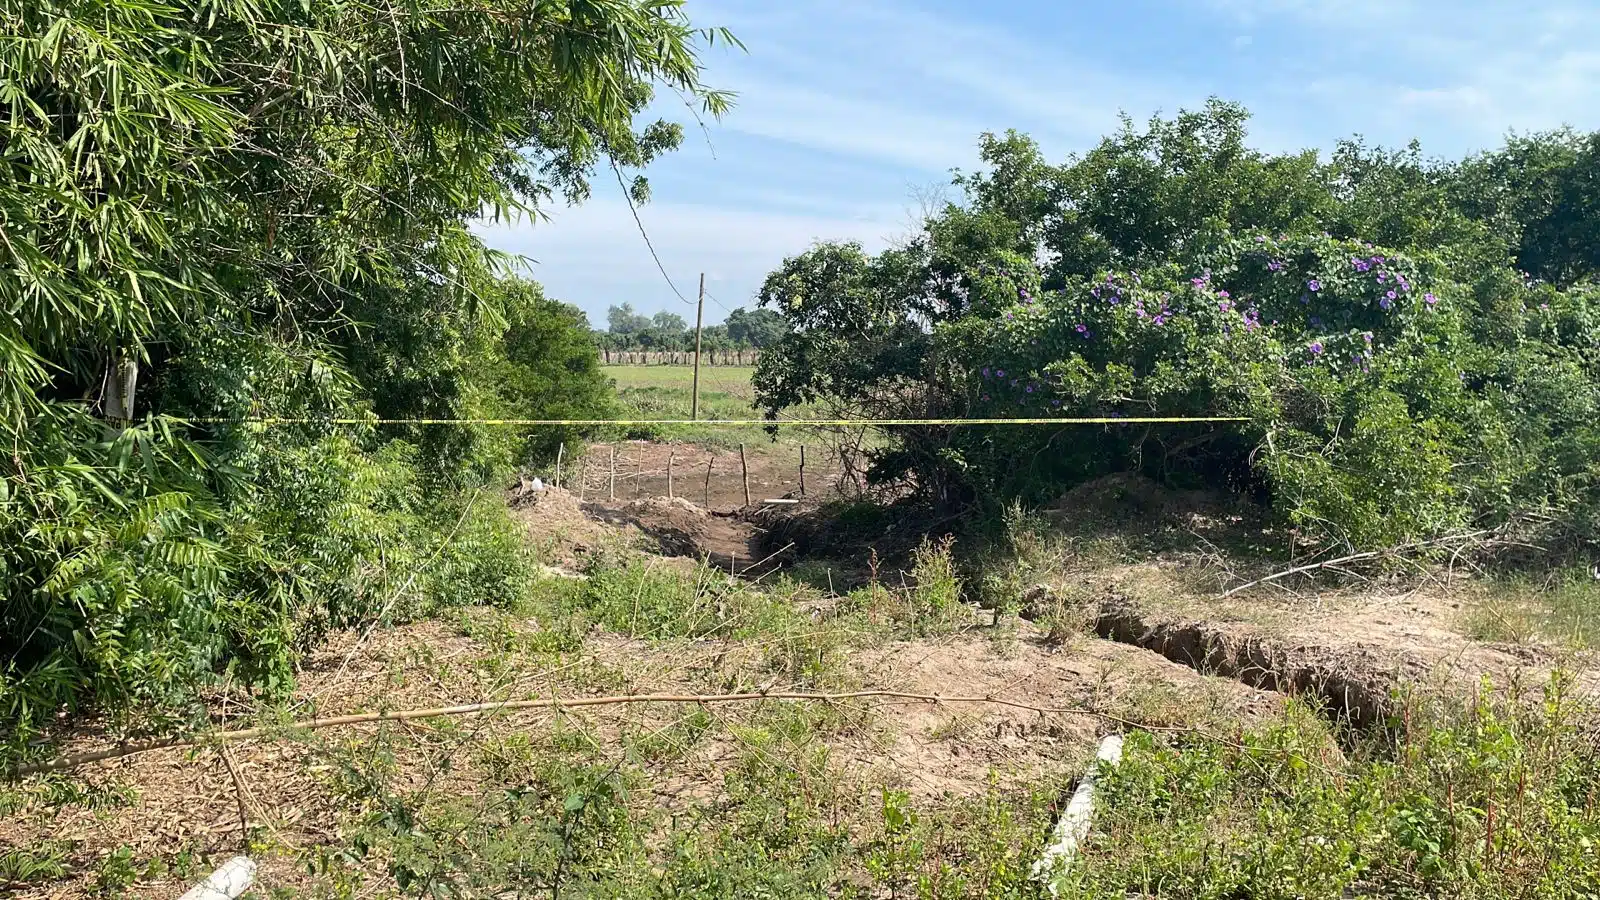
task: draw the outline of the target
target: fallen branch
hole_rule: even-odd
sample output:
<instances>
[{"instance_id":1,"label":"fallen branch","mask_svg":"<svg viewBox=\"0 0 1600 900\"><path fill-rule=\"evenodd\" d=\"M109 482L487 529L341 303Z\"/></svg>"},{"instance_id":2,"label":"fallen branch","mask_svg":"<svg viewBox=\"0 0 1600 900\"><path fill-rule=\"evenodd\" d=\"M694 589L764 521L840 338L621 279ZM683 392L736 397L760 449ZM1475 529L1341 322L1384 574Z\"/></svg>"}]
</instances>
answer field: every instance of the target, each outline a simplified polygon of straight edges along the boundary
<instances>
[{"instance_id":1,"label":"fallen branch","mask_svg":"<svg viewBox=\"0 0 1600 900\"><path fill-rule=\"evenodd\" d=\"M1253 587L1273 582L1293 575L1336 566L1349 562L1374 558L1382 555L1382 551L1371 551L1346 556L1321 562L1303 565L1280 571L1260 579L1243 584L1230 589L1221 594L1221 598L1225 598Z\"/></svg>"},{"instance_id":2,"label":"fallen branch","mask_svg":"<svg viewBox=\"0 0 1600 900\"><path fill-rule=\"evenodd\" d=\"M96 762L118 759L159 750L210 746L279 735L284 733L379 722L402 722L411 720L532 709L565 709L639 703L725 703L783 700L829 703L854 699L883 698L939 704L994 704L1038 713L1090 716L1121 725L1155 731L1179 731L1188 729L1144 725L1114 715L1076 707L1042 707L992 696L946 696L887 690L866 690L836 693L779 692L775 691L704 695L680 694L649 694L559 699L529 699L315 718L287 724L211 732L190 737L153 740L79 754L17 768L17 776L69 769Z\"/></svg>"},{"instance_id":3,"label":"fallen branch","mask_svg":"<svg viewBox=\"0 0 1600 900\"><path fill-rule=\"evenodd\" d=\"M1287 577L1321 569L1336 568L1345 563L1384 557L1400 556L1407 552L1459 542L1467 542L1494 532L1490 529L1461 534L1447 535L1436 539L1421 541L1381 550L1356 553L1333 559L1289 568L1230 589L1221 594L1219 599L1228 597L1253 587L1274 582Z\"/></svg>"}]
</instances>

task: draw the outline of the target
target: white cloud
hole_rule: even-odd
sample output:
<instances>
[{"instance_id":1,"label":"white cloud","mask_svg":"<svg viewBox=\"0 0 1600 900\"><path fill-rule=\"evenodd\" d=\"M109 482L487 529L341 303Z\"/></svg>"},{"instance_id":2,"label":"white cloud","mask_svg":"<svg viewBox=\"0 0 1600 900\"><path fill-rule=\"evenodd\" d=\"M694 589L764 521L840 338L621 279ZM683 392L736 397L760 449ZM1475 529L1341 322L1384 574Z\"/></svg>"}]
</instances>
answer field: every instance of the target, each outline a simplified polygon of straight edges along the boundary
<instances>
[{"instance_id":1,"label":"white cloud","mask_svg":"<svg viewBox=\"0 0 1600 900\"><path fill-rule=\"evenodd\" d=\"M1507 128L1540 129L1567 123L1590 127L1600 124L1600 52L1600 7L1589 0L1551 0L1514 3L1496 0L1468 4L1447 0L1193 0L1261 30L1277 28L1270 41L1289 41L1315 62L1319 74L1305 82L1305 94L1327 104L1335 120L1353 109L1362 119L1360 130L1397 140L1430 134L1449 134L1450 152L1493 145Z\"/></svg>"},{"instance_id":2,"label":"white cloud","mask_svg":"<svg viewBox=\"0 0 1600 900\"><path fill-rule=\"evenodd\" d=\"M652 203L639 209L645 231L677 289L692 303L700 271L707 272L708 292L717 299L707 303L707 321L720 321L726 309L749 304L762 279L786 257L797 254L817 240L858 240L870 253L882 248L899 226L899 207L860 208L839 217L810 216L678 203ZM481 228L480 232L491 246L531 258L531 276L542 283L550 295L581 306L594 322L602 319L606 306L627 301L640 310L682 309L683 303L665 282L624 201L606 195L579 207L553 210L550 221L531 225L525 222Z\"/></svg>"}]
</instances>

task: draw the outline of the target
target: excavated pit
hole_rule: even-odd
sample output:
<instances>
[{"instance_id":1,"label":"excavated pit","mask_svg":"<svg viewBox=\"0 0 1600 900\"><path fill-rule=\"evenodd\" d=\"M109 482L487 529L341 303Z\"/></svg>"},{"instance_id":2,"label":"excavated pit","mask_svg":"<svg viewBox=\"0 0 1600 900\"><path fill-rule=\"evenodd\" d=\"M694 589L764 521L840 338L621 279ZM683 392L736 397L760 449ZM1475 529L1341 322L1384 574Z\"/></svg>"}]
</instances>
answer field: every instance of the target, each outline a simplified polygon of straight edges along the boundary
<instances>
[{"instance_id":1,"label":"excavated pit","mask_svg":"<svg viewBox=\"0 0 1600 900\"><path fill-rule=\"evenodd\" d=\"M1249 633L1236 626L1203 622L1148 621L1140 610L1127 602L1109 601L1101 606L1096 621L1096 632L1105 639L1140 647L1203 673L1232 678L1255 688L1288 694L1317 703L1330 720L1364 730L1384 724L1392 710L1394 693L1405 673L1387 670L1377 659L1333 655L1316 647L1295 645Z\"/></svg>"}]
</instances>

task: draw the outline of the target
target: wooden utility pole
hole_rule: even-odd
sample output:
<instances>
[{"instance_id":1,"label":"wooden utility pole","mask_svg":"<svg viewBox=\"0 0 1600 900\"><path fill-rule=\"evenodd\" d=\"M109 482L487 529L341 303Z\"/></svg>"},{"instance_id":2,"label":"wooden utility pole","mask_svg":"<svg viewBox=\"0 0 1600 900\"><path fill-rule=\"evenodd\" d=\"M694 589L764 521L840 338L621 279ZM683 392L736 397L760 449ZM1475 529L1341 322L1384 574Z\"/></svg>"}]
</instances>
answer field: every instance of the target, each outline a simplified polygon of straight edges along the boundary
<instances>
[{"instance_id":1,"label":"wooden utility pole","mask_svg":"<svg viewBox=\"0 0 1600 900\"><path fill-rule=\"evenodd\" d=\"M691 420L697 420L699 400L698 387L700 365L703 312L703 306L705 294L705 275L702 271L700 276L695 335L695 351L693 369L691 410Z\"/></svg>"}]
</instances>

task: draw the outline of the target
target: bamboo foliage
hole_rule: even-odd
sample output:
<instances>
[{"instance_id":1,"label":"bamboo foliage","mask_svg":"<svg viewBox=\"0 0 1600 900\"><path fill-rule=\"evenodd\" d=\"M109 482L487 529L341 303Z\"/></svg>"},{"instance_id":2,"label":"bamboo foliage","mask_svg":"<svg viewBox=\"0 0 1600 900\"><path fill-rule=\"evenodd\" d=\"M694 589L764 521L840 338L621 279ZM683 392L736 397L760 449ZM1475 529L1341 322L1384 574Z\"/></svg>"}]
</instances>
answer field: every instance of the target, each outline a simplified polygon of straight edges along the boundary
<instances>
[{"instance_id":1,"label":"bamboo foliage","mask_svg":"<svg viewBox=\"0 0 1600 900\"><path fill-rule=\"evenodd\" d=\"M635 122L659 87L678 93L707 115L721 115L732 99L701 84L699 54L731 35L691 25L679 3L656 0L172 0L0 0L0 422L0 730L17 748L55 708L80 702L169 704L224 668L278 687L291 676L293 653L330 622L363 609L362 577L376 568L375 519L415 511L384 500L421 479L467 470L488 451L476 435L303 428L267 437L225 429L183 432L168 417L262 413L463 413L489 393L471 381L507 324L507 261L486 249L469 228L480 216L536 215L553 198L583 200L596 165L636 170L680 142L679 125ZM96 417L111 359L140 362L140 393L131 428L111 430ZM399 436L419 450L373 458L380 439ZM643 201L649 185L635 177L629 191Z\"/></svg>"}]
</instances>

